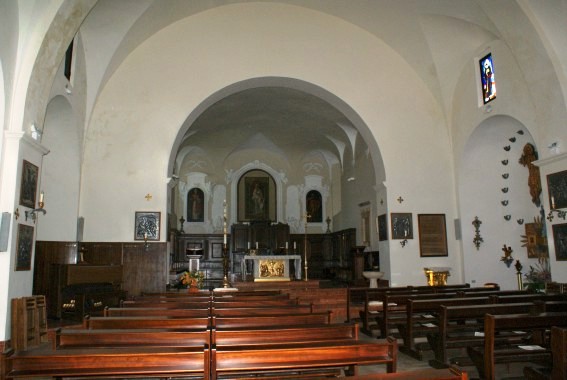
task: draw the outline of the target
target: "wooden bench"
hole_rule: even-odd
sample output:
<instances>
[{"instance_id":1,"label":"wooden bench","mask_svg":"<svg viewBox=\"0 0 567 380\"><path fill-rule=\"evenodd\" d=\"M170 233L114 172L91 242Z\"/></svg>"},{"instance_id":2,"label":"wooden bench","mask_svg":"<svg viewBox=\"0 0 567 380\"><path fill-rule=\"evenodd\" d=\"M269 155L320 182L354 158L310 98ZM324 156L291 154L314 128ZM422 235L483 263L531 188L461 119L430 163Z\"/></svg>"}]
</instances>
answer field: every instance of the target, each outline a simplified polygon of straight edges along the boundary
<instances>
[{"instance_id":1,"label":"wooden bench","mask_svg":"<svg viewBox=\"0 0 567 380\"><path fill-rule=\"evenodd\" d=\"M375 320L380 331L380 336L383 337L395 334L391 331L401 323L405 323L406 319L406 306L410 300L422 300L439 299L440 295L436 293L430 293L426 294L384 294L381 298L382 305L382 310L375 314ZM444 293L442 297L456 297L456 293ZM400 336L399 333L394 336Z\"/></svg>"},{"instance_id":2,"label":"wooden bench","mask_svg":"<svg viewBox=\"0 0 567 380\"><path fill-rule=\"evenodd\" d=\"M8 356L6 363L6 379L28 379L38 377L74 377L111 378L168 377L195 375L208 380L210 371L210 351L208 347L202 346L151 347L145 346L100 348L92 349L76 348L60 350L45 349L45 345L24 351L19 351Z\"/></svg>"},{"instance_id":3,"label":"wooden bench","mask_svg":"<svg viewBox=\"0 0 567 380\"><path fill-rule=\"evenodd\" d=\"M352 304L361 304L363 309L359 312L362 323L362 331L370 335L372 333L370 327L370 320L376 312L381 311L382 299L383 294L411 294L415 295L437 293L454 293L471 289L468 284L457 284L459 285L436 286L415 286L394 287L374 288L352 287L348 289L347 296L347 321L350 321L350 309Z\"/></svg>"},{"instance_id":4,"label":"wooden bench","mask_svg":"<svg viewBox=\"0 0 567 380\"><path fill-rule=\"evenodd\" d=\"M204 329L208 328L210 324L210 317L179 317L157 316L142 316L120 317L95 317L85 316L83 323L83 328L88 329L138 329L161 328L176 328L181 329L185 328Z\"/></svg>"},{"instance_id":5,"label":"wooden bench","mask_svg":"<svg viewBox=\"0 0 567 380\"><path fill-rule=\"evenodd\" d=\"M190 309L149 308L143 307L130 307L128 308L105 308L103 316L107 317L124 316L158 316L181 317L208 317L210 314L210 308Z\"/></svg>"},{"instance_id":6,"label":"wooden bench","mask_svg":"<svg viewBox=\"0 0 567 380\"><path fill-rule=\"evenodd\" d=\"M403 348L399 348L404 352L420 360L422 359L423 351L431 349L427 343L416 344L416 338L425 336L432 331L437 331L437 326L435 323L438 311L442 305L482 305L490 303L490 297L456 297L454 298L447 298L425 299L419 298L413 299L409 299L405 307L405 319L397 322L397 327L403 340Z\"/></svg>"},{"instance_id":7,"label":"wooden bench","mask_svg":"<svg viewBox=\"0 0 567 380\"><path fill-rule=\"evenodd\" d=\"M359 340L359 328L357 323L333 323L330 324L296 325L278 326L271 326L243 328L213 328L211 331L211 344L220 346L237 345L262 345L274 343L293 343L311 341L323 341L348 339Z\"/></svg>"},{"instance_id":8,"label":"wooden bench","mask_svg":"<svg viewBox=\"0 0 567 380\"><path fill-rule=\"evenodd\" d=\"M565 379L567 378L567 328L553 327L551 329L551 340L552 362L552 366L537 367L531 366L526 366L523 371L524 375L527 380L542 380Z\"/></svg>"},{"instance_id":9,"label":"wooden bench","mask_svg":"<svg viewBox=\"0 0 567 380\"><path fill-rule=\"evenodd\" d=\"M297 313L291 314L283 314L261 315L255 316L251 318L247 316L212 316L211 326L218 329L225 328L251 328L265 326L278 326L301 325L324 324L331 324L332 312L316 312L314 313L307 313L301 314Z\"/></svg>"},{"instance_id":10,"label":"wooden bench","mask_svg":"<svg viewBox=\"0 0 567 380\"><path fill-rule=\"evenodd\" d=\"M554 326L567 327L567 313L543 313L538 315L520 314L496 315L486 314L484 320L484 347L468 347L467 352L482 378L493 380L495 376L495 364L500 363L527 362L537 361L542 362L551 361L551 351L548 343L542 337L544 332ZM528 331L536 338L524 344L529 346L534 344L543 348L541 349L527 350L514 345L498 345L497 335L509 331Z\"/></svg>"},{"instance_id":11,"label":"wooden bench","mask_svg":"<svg viewBox=\"0 0 567 380\"><path fill-rule=\"evenodd\" d=\"M292 300L292 299L263 300L224 300L220 301L216 299L212 302L212 306L216 308L242 307L260 307L285 306L283 305L291 306L295 306L299 305L296 299Z\"/></svg>"},{"instance_id":12,"label":"wooden bench","mask_svg":"<svg viewBox=\"0 0 567 380\"><path fill-rule=\"evenodd\" d=\"M275 306L253 307L255 306L247 307L221 307L217 308L216 305L211 308L211 315L222 316L249 316L281 314L287 314L300 313L298 314L312 313L313 311L312 305L297 305Z\"/></svg>"},{"instance_id":13,"label":"wooden bench","mask_svg":"<svg viewBox=\"0 0 567 380\"><path fill-rule=\"evenodd\" d=\"M474 345L478 346L484 344L484 336L483 332L484 324L484 315L489 313L493 315L502 314L527 314L529 313L538 314L545 311L545 303L533 303L527 302L525 303L501 304L473 305L455 306L440 305L436 319L433 323L437 324L437 329L428 333L427 338L430 346L433 350L435 358L429 361L430 366L437 368L443 368L452 364L448 355L448 349L463 348ZM472 363L466 362L462 358L457 361L460 366L467 365L472 365ZM506 334L498 339L522 338L516 334L511 337Z\"/></svg>"},{"instance_id":14,"label":"wooden bench","mask_svg":"<svg viewBox=\"0 0 567 380\"><path fill-rule=\"evenodd\" d=\"M97 329L58 328L50 331L50 339L53 349L85 348L102 347L122 347L145 346L159 347L162 346L210 346L210 330L205 329Z\"/></svg>"},{"instance_id":15,"label":"wooden bench","mask_svg":"<svg viewBox=\"0 0 567 380\"><path fill-rule=\"evenodd\" d=\"M120 303L120 307L125 308L130 308L132 307L137 308L139 307L171 309L197 309L206 308L210 307L211 302L208 301L204 302L196 302L174 301L123 301Z\"/></svg>"},{"instance_id":16,"label":"wooden bench","mask_svg":"<svg viewBox=\"0 0 567 380\"><path fill-rule=\"evenodd\" d=\"M450 367L452 368L434 369L428 368L424 369L392 373L387 373L369 374L356 376L356 380L385 380L389 379L418 380L468 380L468 376L467 373L455 367Z\"/></svg>"},{"instance_id":17,"label":"wooden bench","mask_svg":"<svg viewBox=\"0 0 567 380\"><path fill-rule=\"evenodd\" d=\"M211 351L211 380L223 375L233 377L238 374L251 375L256 376L260 374L262 378L300 378L301 371L308 370L334 368L347 368L346 373L350 375L357 375L359 365L385 364L389 373L396 371L397 357L397 342L392 337L386 340L371 342L356 341L351 339L336 341L326 341L302 343L232 346L212 346ZM294 373L289 371L298 371Z\"/></svg>"}]
</instances>

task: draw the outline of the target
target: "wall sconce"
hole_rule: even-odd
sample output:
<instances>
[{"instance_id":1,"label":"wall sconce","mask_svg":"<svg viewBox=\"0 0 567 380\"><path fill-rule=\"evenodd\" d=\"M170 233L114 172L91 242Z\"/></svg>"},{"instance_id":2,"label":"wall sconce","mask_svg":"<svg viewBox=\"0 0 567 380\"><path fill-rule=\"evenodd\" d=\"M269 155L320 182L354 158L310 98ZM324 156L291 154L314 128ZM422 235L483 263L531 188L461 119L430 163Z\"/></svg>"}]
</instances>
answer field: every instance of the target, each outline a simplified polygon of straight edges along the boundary
<instances>
[{"instance_id":1,"label":"wall sconce","mask_svg":"<svg viewBox=\"0 0 567 380\"><path fill-rule=\"evenodd\" d=\"M476 215L475 218L473 222L472 223L475 228L475 237L473 238L473 242L476 247L477 250L479 250L480 245L483 241L483 239L480 235L480 226L482 223L478 218Z\"/></svg>"},{"instance_id":2,"label":"wall sconce","mask_svg":"<svg viewBox=\"0 0 567 380\"><path fill-rule=\"evenodd\" d=\"M401 247L403 248L408 244L408 240L406 239L402 239L404 240L400 241Z\"/></svg>"},{"instance_id":3,"label":"wall sconce","mask_svg":"<svg viewBox=\"0 0 567 380\"><path fill-rule=\"evenodd\" d=\"M25 220L31 219L34 223L35 224L37 218L37 214L41 212L45 215L46 214L46 210L44 208L44 193L42 192L41 191L38 204L38 208L27 211L25 211Z\"/></svg>"}]
</instances>

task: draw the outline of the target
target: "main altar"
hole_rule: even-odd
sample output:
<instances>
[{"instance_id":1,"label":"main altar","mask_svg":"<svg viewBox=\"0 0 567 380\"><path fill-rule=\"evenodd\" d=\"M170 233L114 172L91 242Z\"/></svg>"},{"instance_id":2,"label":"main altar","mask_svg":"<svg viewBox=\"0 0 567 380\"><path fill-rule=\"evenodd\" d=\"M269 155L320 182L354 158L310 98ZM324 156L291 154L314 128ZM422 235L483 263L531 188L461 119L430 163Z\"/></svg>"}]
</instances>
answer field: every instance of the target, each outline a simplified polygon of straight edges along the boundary
<instances>
[{"instance_id":1,"label":"main altar","mask_svg":"<svg viewBox=\"0 0 567 380\"><path fill-rule=\"evenodd\" d=\"M244 280L248 274L247 265L247 261L253 261L253 269L254 281L290 281L290 264L293 263L294 274L295 280L301 280L301 255L247 255L243 257L241 264L241 272Z\"/></svg>"}]
</instances>

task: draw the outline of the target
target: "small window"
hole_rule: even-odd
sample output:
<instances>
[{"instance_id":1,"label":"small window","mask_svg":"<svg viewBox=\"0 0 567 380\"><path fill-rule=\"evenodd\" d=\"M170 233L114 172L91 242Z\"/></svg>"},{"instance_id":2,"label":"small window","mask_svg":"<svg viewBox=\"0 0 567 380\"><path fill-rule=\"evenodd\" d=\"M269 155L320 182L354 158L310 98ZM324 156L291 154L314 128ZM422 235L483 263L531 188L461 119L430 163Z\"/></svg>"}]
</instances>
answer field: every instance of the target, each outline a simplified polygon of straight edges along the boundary
<instances>
[{"instance_id":1,"label":"small window","mask_svg":"<svg viewBox=\"0 0 567 380\"><path fill-rule=\"evenodd\" d=\"M490 52L489 54L482 58L479 62L482 95L483 99L483 104L486 104L496 98L496 88L494 68L492 57Z\"/></svg>"}]
</instances>

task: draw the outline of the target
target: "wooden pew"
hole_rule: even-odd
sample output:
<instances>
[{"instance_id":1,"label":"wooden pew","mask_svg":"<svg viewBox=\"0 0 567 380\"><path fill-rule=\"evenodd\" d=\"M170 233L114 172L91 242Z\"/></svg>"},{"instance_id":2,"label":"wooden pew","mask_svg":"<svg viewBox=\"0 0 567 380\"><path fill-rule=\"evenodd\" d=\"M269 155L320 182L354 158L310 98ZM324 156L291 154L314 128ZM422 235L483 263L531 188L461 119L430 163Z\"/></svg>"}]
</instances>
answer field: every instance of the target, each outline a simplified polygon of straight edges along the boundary
<instances>
[{"instance_id":1,"label":"wooden pew","mask_svg":"<svg viewBox=\"0 0 567 380\"><path fill-rule=\"evenodd\" d=\"M58 350L46 349L46 345L25 351L19 351L10 355L7 360L6 379L28 379L38 377L72 377L111 378L168 377L195 375L208 380L210 371L210 349L204 346L149 347L145 346L84 349L85 348Z\"/></svg>"},{"instance_id":2,"label":"wooden pew","mask_svg":"<svg viewBox=\"0 0 567 380\"><path fill-rule=\"evenodd\" d=\"M253 307L255 306L247 307L219 307L213 306L211 309L211 315L222 316L251 316L281 314L287 314L300 313L298 314L312 313L313 311L312 305L286 305L282 306L273 306Z\"/></svg>"},{"instance_id":3,"label":"wooden pew","mask_svg":"<svg viewBox=\"0 0 567 380\"><path fill-rule=\"evenodd\" d=\"M466 291L470 289L478 289L476 288L470 288L468 284L457 284L459 285L436 286L413 286L395 287L373 288L367 288L357 287L349 288L347 294L347 321L350 321L350 310L351 304L357 302L363 304L363 309L360 313L360 317L362 321L362 331L370 335L371 331L369 322L373 315L382 310L382 298L384 294L411 294L415 295L437 293L455 293L459 291ZM477 288L485 290L488 288Z\"/></svg>"},{"instance_id":4,"label":"wooden pew","mask_svg":"<svg viewBox=\"0 0 567 380\"><path fill-rule=\"evenodd\" d=\"M310 341L323 341L348 339L359 340L359 328L357 323L333 323L331 324L297 325L277 326L252 327L240 328L213 328L211 331L211 344L220 346L239 345L261 345L277 343L296 343Z\"/></svg>"},{"instance_id":5,"label":"wooden pew","mask_svg":"<svg viewBox=\"0 0 567 380\"><path fill-rule=\"evenodd\" d=\"M153 301L150 300L146 301L122 301L119 307L125 308L129 308L133 307L137 308L142 307L153 308L157 308L184 309L199 309L206 308L210 307L210 302L196 302L174 301Z\"/></svg>"},{"instance_id":6,"label":"wooden pew","mask_svg":"<svg viewBox=\"0 0 567 380\"><path fill-rule=\"evenodd\" d=\"M455 367L439 369L431 369L431 368L416 370L393 373L387 373L369 374L356 376L356 380L386 380L390 379L411 380L468 380L468 374L465 372Z\"/></svg>"},{"instance_id":7,"label":"wooden pew","mask_svg":"<svg viewBox=\"0 0 567 380\"><path fill-rule=\"evenodd\" d=\"M374 316L380 332L380 336L383 337L393 334L391 330L395 328L400 323L405 323L406 319L406 307L409 301L413 299L415 300L419 299L424 300L435 299L439 299L440 295L436 293L429 293L425 294L385 294L381 296L382 310ZM457 297L456 293L444 293L442 297Z\"/></svg>"},{"instance_id":8,"label":"wooden pew","mask_svg":"<svg viewBox=\"0 0 567 380\"><path fill-rule=\"evenodd\" d=\"M527 303L496 304L453 306L441 305L439 309L436 320L431 322L437 324L437 329L433 330L427 334L428 341L430 346L433 350L435 358L429 361L430 366L437 368L443 368L451 365L447 350L455 348L464 348L474 345L478 346L484 344L483 327L484 329L484 315L489 313L493 315L502 314L538 314L545 311L545 304L540 302L536 303L526 302ZM504 335L498 339L522 338L515 333L514 335ZM459 365L472 365L472 363L466 363L460 358Z\"/></svg>"},{"instance_id":9,"label":"wooden pew","mask_svg":"<svg viewBox=\"0 0 567 380\"><path fill-rule=\"evenodd\" d=\"M545 340L541 339L525 343L527 345L536 344L544 349L528 350L522 349L517 346L498 345L497 334L512 331L529 331L535 337L542 336L544 331L549 329L553 326L563 327L567 326L567 313L555 312L557 313L543 313L538 315L520 314L496 315L486 314L484 320L484 347L468 347L467 352L477 369L481 378L485 378L491 380L495 380L495 364L500 363L527 362L538 361L551 361L551 351L548 344Z\"/></svg>"},{"instance_id":10,"label":"wooden pew","mask_svg":"<svg viewBox=\"0 0 567 380\"><path fill-rule=\"evenodd\" d=\"M85 348L104 347L122 347L145 346L159 347L164 346L210 346L210 330L204 329L96 329L57 328L57 329L50 331L50 339L53 349Z\"/></svg>"},{"instance_id":11,"label":"wooden pew","mask_svg":"<svg viewBox=\"0 0 567 380\"><path fill-rule=\"evenodd\" d=\"M144 307L114 308L110 308L108 307L104 309L104 317L131 316L158 316L181 317L208 317L210 314L210 308L192 309L149 308Z\"/></svg>"},{"instance_id":12,"label":"wooden pew","mask_svg":"<svg viewBox=\"0 0 567 380\"><path fill-rule=\"evenodd\" d=\"M527 380L544 380L567 379L567 328L554 327L551 328L551 343L552 367L547 366L545 367L540 367L526 366L523 371L524 375Z\"/></svg>"},{"instance_id":13,"label":"wooden pew","mask_svg":"<svg viewBox=\"0 0 567 380\"><path fill-rule=\"evenodd\" d=\"M487 304L491 301L490 297L463 297L447 298L425 299L419 298L409 299L405 307L405 319L398 322L397 326L403 340L403 346L402 351L420 360L422 359L423 351L430 349L429 344L425 343L417 345L414 340L418 337L426 336L426 334L437 330L435 323L436 314L442 305L480 305Z\"/></svg>"},{"instance_id":14,"label":"wooden pew","mask_svg":"<svg viewBox=\"0 0 567 380\"><path fill-rule=\"evenodd\" d=\"M386 340L367 342L352 340L311 342L305 343L276 344L245 346L217 346L211 348L211 379L216 379L220 376L225 375L233 376L237 374L262 374L262 378L272 377L276 378L289 377L289 372L331 368L348 368L347 373L353 375L358 375L358 365L385 364L389 373L396 371L397 357L397 342L392 337ZM296 373L295 378L302 377Z\"/></svg>"},{"instance_id":15,"label":"wooden pew","mask_svg":"<svg viewBox=\"0 0 567 380\"><path fill-rule=\"evenodd\" d=\"M247 300L243 300L239 299L235 300L226 300L218 301L216 298L212 303L213 308L246 307L260 307L285 306L283 305L291 306L295 306L299 305L296 299L287 299L265 300L253 300L255 299Z\"/></svg>"},{"instance_id":16,"label":"wooden pew","mask_svg":"<svg viewBox=\"0 0 567 380\"><path fill-rule=\"evenodd\" d=\"M138 329L161 328L176 328L181 329L186 328L205 329L209 327L210 323L210 317L179 317L157 316L143 316L121 317L95 317L85 316L83 323L83 328L88 329Z\"/></svg>"},{"instance_id":17,"label":"wooden pew","mask_svg":"<svg viewBox=\"0 0 567 380\"><path fill-rule=\"evenodd\" d=\"M255 316L251 318L247 316L211 316L211 326L218 329L235 328L249 328L265 326L278 326L301 325L324 324L330 324L331 322L332 312L317 312L313 313L305 313L261 315Z\"/></svg>"}]
</instances>

